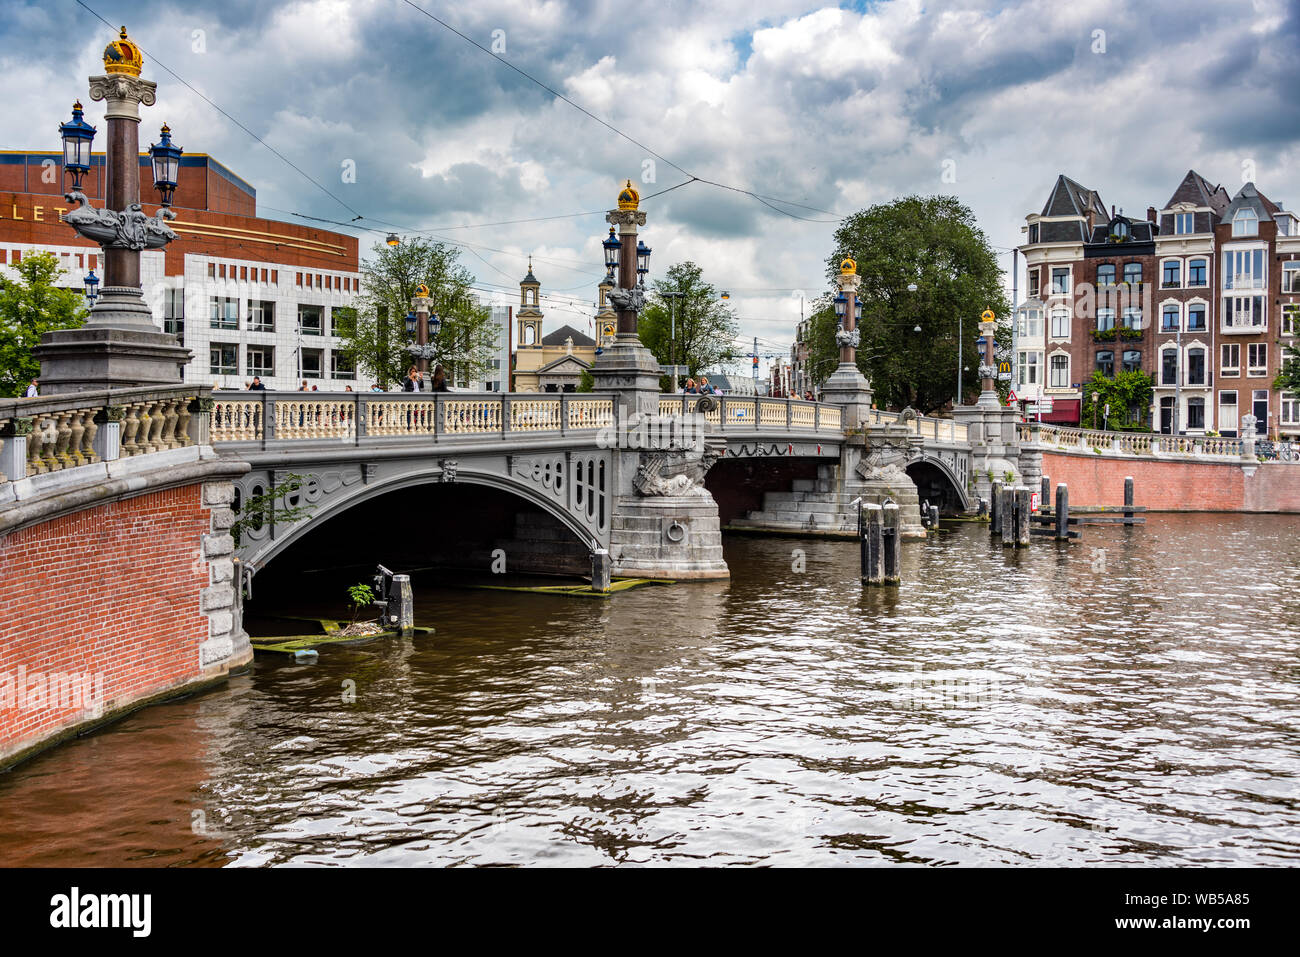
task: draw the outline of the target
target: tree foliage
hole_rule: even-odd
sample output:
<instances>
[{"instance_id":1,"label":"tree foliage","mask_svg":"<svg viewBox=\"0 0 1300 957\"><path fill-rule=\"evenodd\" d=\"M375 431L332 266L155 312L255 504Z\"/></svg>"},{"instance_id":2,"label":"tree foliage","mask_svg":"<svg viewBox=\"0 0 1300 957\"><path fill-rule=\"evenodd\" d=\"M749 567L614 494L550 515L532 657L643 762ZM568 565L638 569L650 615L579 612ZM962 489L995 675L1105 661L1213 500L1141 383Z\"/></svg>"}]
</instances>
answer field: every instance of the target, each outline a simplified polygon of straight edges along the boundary
<instances>
[{"instance_id":1,"label":"tree foliage","mask_svg":"<svg viewBox=\"0 0 1300 957\"><path fill-rule=\"evenodd\" d=\"M971 370L963 374L963 403L978 395L980 360L974 346L981 311L989 308L1004 320L1009 312L998 260L969 208L951 196L910 196L854 213L835 230L835 250L826 264L833 288L845 255L856 260L862 313L858 367L870 379L879 407L911 407L927 415L955 398L960 317L962 365ZM809 328L810 361L821 376L831 373L837 363L834 337L836 322L830 302L834 291L820 301ZM1010 342L1010 324L1000 322L995 341L1005 348Z\"/></svg>"},{"instance_id":2,"label":"tree foliage","mask_svg":"<svg viewBox=\"0 0 1300 957\"><path fill-rule=\"evenodd\" d=\"M1140 371L1121 371L1111 378L1096 370L1084 385L1081 423L1087 427L1100 428L1107 425L1112 429L1130 431L1149 431L1147 420L1152 400L1154 377ZM1107 417L1106 406L1111 410Z\"/></svg>"},{"instance_id":3,"label":"tree foliage","mask_svg":"<svg viewBox=\"0 0 1300 957\"><path fill-rule=\"evenodd\" d=\"M662 364L669 365L674 362L683 367L683 375L692 377L736 356L734 341L739 331L737 320L728 306L721 301L715 287L703 280L701 267L688 260L670 267L664 279L655 282L647 306L641 314L638 327L641 341ZM663 293L681 293L681 298L665 299Z\"/></svg>"},{"instance_id":4,"label":"tree foliage","mask_svg":"<svg viewBox=\"0 0 1300 957\"><path fill-rule=\"evenodd\" d=\"M287 473L282 480L260 494L251 496L241 504L237 511L238 518L231 526L230 532L237 548L246 532L259 530L266 524L273 522L280 525L292 524L309 518L314 505L305 503L297 494L306 480L306 476L295 473Z\"/></svg>"},{"instance_id":5,"label":"tree foliage","mask_svg":"<svg viewBox=\"0 0 1300 957\"><path fill-rule=\"evenodd\" d=\"M449 382L460 384L485 378L498 347L499 330L491 321L491 309L478 303L472 293L473 274L458 263L459 251L450 245L412 236L396 246L377 243L361 267L361 287L352 313L340 312L336 327L344 353L354 360L358 369L386 389L403 379L413 360L407 348L412 342L406 331L405 319L421 282L429 287L432 311L441 319L440 329L429 341L436 351L428 366L443 363Z\"/></svg>"},{"instance_id":6,"label":"tree foliage","mask_svg":"<svg viewBox=\"0 0 1300 957\"><path fill-rule=\"evenodd\" d=\"M13 267L19 275L16 279L0 278L0 396L23 396L30 381L39 375L39 361L31 354L45 332L81 327L88 315L83 294L77 290L60 288L56 284L65 272L55 254L47 252L25 254Z\"/></svg>"},{"instance_id":7,"label":"tree foliage","mask_svg":"<svg viewBox=\"0 0 1300 957\"><path fill-rule=\"evenodd\" d=\"M1296 394L1300 394L1300 348L1288 343L1284 348L1284 356L1280 371L1274 383L1274 388L1279 390Z\"/></svg>"}]
</instances>

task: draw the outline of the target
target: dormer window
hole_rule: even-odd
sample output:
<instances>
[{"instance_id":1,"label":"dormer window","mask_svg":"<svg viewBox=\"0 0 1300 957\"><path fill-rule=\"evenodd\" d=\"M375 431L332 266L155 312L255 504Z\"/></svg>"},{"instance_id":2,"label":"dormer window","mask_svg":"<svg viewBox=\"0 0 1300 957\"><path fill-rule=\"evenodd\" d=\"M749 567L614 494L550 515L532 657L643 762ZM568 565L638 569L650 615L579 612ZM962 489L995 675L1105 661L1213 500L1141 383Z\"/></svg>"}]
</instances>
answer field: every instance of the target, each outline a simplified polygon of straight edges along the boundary
<instances>
[{"instance_id":1,"label":"dormer window","mask_svg":"<svg viewBox=\"0 0 1300 957\"><path fill-rule=\"evenodd\" d=\"M1189 212L1184 213L1176 213L1174 216L1175 235L1183 235L1195 233L1194 222L1194 214Z\"/></svg>"},{"instance_id":2,"label":"dormer window","mask_svg":"<svg viewBox=\"0 0 1300 957\"><path fill-rule=\"evenodd\" d=\"M1241 207L1234 216L1232 226L1232 236L1251 236L1258 235L1258 215L1254 209L1249 207Z\"/></svg>"},{"instance_id":3,"label":"dormer window","mask_svg":"<svg viewBox=\"0 0 1300 957\"><path fill-rule=\"evenodd\" d=\"M1115 220L1110 227L1110 233L1109 237L1111 242L1126 242L1130 237L1130 231L1128 223L1123 220Z\"/></svg>"}]
</instances>

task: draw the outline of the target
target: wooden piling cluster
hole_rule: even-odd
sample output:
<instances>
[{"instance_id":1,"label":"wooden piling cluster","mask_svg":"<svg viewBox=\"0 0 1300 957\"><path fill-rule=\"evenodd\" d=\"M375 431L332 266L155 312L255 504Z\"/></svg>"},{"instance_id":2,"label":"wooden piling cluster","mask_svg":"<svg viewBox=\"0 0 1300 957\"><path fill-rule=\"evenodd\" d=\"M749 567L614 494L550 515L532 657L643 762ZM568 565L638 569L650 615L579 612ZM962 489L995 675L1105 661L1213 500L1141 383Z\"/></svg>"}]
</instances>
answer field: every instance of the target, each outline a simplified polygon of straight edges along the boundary
<instances>
[{"instance_id":1,"label":"wooden piling cluster","mask_svg":"<svg viewBox=\"0 0 1300 957\"><path fill-rule=\"evenodd\" d=\"M1123 505L1109 506L1087 506L1076 509L1071 515L1065 483L1057 485L1057 499L1054 504L1049 497L1049 478L1043 477L1042 499L1036 520L1042 523L1055 526L1058 538L1062 537L1060 531L1063 523L1070 525L1120 524L1129 526L1145 524L1145 507L1134 505L1134 481L1131 476L1124 479ZM1079 537L1077 532L1070 537Z\"/></svg>"},{"instance_id":2,"label":"wooden piling cluster","mask_svg":"<svg viewBox=\"0 0 1300 957\"><path fill-rule=\"evenodd\" d=\"M995 481L991 503L990 533L992 537L1000 537L1003 547L1025 547L1029 545L1032 507L1032 491L1026 486L1005 487Z\"/></svg>"},{"instance_id":3,"label":"wooden piling cluster","mask_svg":"<svg viewBox=\"0 0 1300 957\"><path fill-rule=\"evenodd\" d=\"M862 504L859 516L861 582L865 585L899 585L901 580L901 523L899 507L896 503L888 502L882 506L868 503Z\"/></svg>"}]
</instances>

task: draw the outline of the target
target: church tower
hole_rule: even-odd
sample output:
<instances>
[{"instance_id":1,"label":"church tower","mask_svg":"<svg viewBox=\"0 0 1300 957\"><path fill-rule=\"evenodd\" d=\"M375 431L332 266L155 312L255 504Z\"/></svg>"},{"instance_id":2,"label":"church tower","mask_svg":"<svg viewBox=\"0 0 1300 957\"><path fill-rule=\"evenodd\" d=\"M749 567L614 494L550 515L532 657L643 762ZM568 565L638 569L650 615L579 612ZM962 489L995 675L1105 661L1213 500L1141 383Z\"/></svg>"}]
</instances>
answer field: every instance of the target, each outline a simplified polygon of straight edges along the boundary
<instances>
[{"instance_id":1,"label":"church tower","mask_svg":"<svg viewBox=\"0 0 1300 957\"><path fill-rule=\"evenodd\" d=\"M520 283L520 306L516 313L518 322L518 343L520 348L542 348L542 324L543 314L539 306L540 283L533 274L530 255L528 273Z\"/></svg>"}]
</instances>

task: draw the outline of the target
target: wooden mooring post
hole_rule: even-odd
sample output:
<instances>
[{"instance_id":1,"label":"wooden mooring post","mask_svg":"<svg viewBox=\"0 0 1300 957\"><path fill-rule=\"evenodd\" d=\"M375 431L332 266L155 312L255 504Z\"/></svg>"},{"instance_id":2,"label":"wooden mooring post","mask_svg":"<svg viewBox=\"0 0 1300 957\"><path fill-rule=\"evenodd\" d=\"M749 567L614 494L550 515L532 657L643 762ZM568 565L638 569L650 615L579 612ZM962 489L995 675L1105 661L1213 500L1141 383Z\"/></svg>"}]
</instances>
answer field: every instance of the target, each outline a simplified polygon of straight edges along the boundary
<instances>
[{"instance_id":1,"label":"wooden mooring post","mask_svg":"<svg viewBox=\"0 0 1300 957\"><path fill-rule=\"evenodd\" d=\"M880 585L884 583L883 555L883 510L880 505L865 503L861 506L860 528L861 532L861 582L865 585Z\"/></svg>"},{"instance_id":2,"label":"wooden mooring post","mask_svg":"<svg viewBox=\"0 0 1300 957\"><path fill-rule=\"evenodd\" d=\"M900 510L897 503L889 502L882 507L882 537L883 571L882 583L886 585L898 585L901 581L901 527Z\"/></svg>"},{"instance_id":3,"label":"wooden mooring post","mask_svg":"<svg viewBox=\"0 0 1300 957\"><path fill-rule=\"evenodd\" d=\"M990 535L995 537L1001 535L1000 512L1002 482L994 481L991 486L990 507Z\"/></svg>"},{"instance_id":4,"label":"wooden mooring post","mask_svg":"<svg viewBox=\"0 0 1300 957\"><path fill-rule=\"evenodd\" d=\"M1132 476L1127 476L1124 482L1124 517L1128 526L1134 517L1134 480Z\"/></svg>"},{"instance_id":5,"label":"wooden mooring post","mask_svg":"<svg viewBox=\"0 0 1300 957\"><path fill-rule=\"evenodd\" d=\"M1000 488L999 516L1000 532L1003 547L1014 547L1016 543L1015 518L1015 488Z\"/></svg>"},{"instance_id":6,"label":"wooden mooring post","mask_svg":"<svg viewBox=\"0 0 1300 957\"><path fill-rule=\"evenodd\" d=\"M1032 502L1032 492L1030 488L1024 486L1015 488L1015 547L1027 547L1030 543L1030 533Z\"/></svg>"},{"instance_id":7,"label":"wooden mooring post","mask_svg":"<svg viewBox=\"0 0 1300 957\"><path fill-rule=\"evenodd\" d=\"M1068 488L1066 483L1059 483L1056 488L1054 509L1056 540L1069 540L1069 517Z\"/></svg>"},{"instance_id":8,"label":"wooden mooring post","mask_svg":"<svg viewBox=\"0 0 1300 957\"><path fill-rule=\"evenodd\" d=\"M1041 480L1039 510L1045 510L1051 508L1052 504L1050 478L1044 474Z\"/></svg>"}]
</instances>

